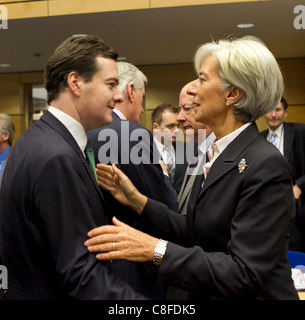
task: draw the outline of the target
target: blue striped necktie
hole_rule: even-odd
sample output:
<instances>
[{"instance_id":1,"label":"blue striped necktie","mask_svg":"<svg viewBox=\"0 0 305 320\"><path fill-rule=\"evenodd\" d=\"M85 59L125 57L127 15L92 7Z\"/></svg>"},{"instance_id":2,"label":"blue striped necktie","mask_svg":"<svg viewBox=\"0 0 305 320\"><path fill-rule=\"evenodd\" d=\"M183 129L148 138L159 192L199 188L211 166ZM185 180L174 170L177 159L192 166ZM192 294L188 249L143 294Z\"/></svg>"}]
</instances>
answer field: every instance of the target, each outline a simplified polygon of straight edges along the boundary
<instances>
[{"instance_id":1,"label":"blue striped necktie","mask_svg":"<svg viewBox=\"0 0 305 320\"><path fill-rule=\"evenodd\" d=\"M277 147L277 135L274 133L272 133L270 142L276 147Z\"/></svg>"},{"instance_id":2,"label":"blue striped necktie","mask_svg":"<svg viewBox=\"0 0 305 320\"><path fill-rule=\"evenodd\" d=\"M173 154L172 149L170 147L166 147L163 149L165 153L164 160L165 164L167 165L168 169L169 176L173 184L175 171L175 166Z\"/></svg>"}]
</instances>

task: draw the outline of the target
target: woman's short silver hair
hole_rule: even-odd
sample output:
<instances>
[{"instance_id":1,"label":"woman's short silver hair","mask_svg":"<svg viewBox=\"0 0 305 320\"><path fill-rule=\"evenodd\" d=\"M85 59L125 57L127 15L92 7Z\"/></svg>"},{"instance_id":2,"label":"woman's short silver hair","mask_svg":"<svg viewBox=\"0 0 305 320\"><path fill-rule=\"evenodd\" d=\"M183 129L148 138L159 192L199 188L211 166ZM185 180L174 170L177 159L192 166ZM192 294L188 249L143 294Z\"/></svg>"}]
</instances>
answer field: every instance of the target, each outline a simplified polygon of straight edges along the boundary
<instances>
[{"instance_id":1,"label":"woman's short silver hair","mask_svg":"<svg viewBox=\"0 0 305 320\"><path fill-rule=\"evenodd\" d=\"M235 116L246 123L255 121L266 114L273 111L279 104L284 91L284 83L282 74L279 66L274 56L260 39L252 36L247 36L240 39L231 39L215 41L202 45L197 51L194 58L195 68L198 74L205 60L212 56L216 58L219 68L219 74L223 81L223 89L225 90L234 85L245 91L243 96L235 105L236 109Z\"/></svg>"},{"instance_id":2,"label":"woman's short silver hair","mask_svg":"<svg viewBox=\"0 0 305 320\"><path fill-rule=\"evenodd\" d=\"M131 64L126 62L117 62L118 71L119 79L119 83L118 87L121 92L125 98L126 91L125 93L125 91L127 87L129 84L133 84L134 86L135 91L138 92L142 89L143 85L144 82L145 86L148 82L147 78L138 68Z\"/></svg>"}]
</instances>

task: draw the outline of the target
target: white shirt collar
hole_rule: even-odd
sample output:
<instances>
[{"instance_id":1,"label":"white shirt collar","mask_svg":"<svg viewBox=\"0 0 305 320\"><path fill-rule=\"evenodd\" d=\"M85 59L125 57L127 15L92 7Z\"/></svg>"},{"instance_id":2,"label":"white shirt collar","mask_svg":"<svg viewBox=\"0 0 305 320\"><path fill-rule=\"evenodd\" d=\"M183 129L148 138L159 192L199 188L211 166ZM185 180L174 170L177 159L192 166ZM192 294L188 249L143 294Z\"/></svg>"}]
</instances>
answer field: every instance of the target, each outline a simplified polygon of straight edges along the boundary
<instances>
[{"instance_id":1,"label":"white shirt collar","mask_svg":"<svg viewBox=\"0 0 305 320\"><path fill-rule=\"evenodd\" d=\"M156 139L154 139L156 145L160 155L162 156L165 146L165 145L160 142ZM173 145L171 143L171 148L173 153L175 153L175 150Z\"/></svg>"},{"instance_id":2,"label":"white shirt collar","mask_svg":"<svg viewBox=\"0 0 305 320\"><path fill-rule=\"evenodd\" d=\"M229 134L217 141L212 143L209 148L208 150L209 154L214 154L213 159L211 160L215 160L226 148L236 137L248 127L253 123L247 123L238 129L233 132Z\"/></svg>"},{"instance_id":3,"label":"white shirt collar","mask_svg":"<svg viewBox=\"0 0 305 320\"><path fill-rule=\"evenodd\" d=\"M284 123L282 124L274 131L272 131L269 127L269 136L271 141L271 137L272 133L274 133L278 136L276 137L281 137L282 133L282 128L283 130Z\"/></svg>"},{"instance_id":4,"label":"white shirt collar","mask_svg":"<svg viewBox=\"0 0 305 320\"><path fill-rule=\"evenodd\" d=\"M84 155L85 157L84 151L87 144L88 139L84 128L79 122L65 113L58 109L53 107L49 107L48 111L54 115L69 131L76 141Z\"/></svg>"},{"instance_id":5,"label":"white shirt collar","mask_svg":"<svg viewBox=\"0 0 305 320\"><path fill-rule=\"evenodd\" d=\"M210 146L211 144L216 138L215 134L212 132L200 145L198 148L200 150L200 154L206 154L207 150Z\"/></svg>"}]
</instances>

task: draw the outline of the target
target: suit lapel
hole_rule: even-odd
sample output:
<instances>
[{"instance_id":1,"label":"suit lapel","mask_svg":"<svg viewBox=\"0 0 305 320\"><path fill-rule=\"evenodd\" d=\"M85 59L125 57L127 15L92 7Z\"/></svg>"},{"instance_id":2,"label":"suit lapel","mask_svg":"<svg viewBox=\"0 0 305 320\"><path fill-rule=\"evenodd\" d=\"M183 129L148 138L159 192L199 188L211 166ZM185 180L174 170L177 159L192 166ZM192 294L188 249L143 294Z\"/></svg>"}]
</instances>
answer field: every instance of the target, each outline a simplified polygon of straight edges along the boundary
<instances>
[{"instance_id":1,"label":"suit lapel","mask_svg":"<svg viewBox=\"0 0 305 320\"><path fill-rule=\"evenodd\" d=\"M184 185L187 178L189 167L189 165L187 168L182 186L183 193L181 195L180 193L178 199L179 205L179 209L180 209L182 205L183 205L191 191L195 182L197 175L201 175L203 172L203 166L206 162L206 154L203 154L197 166L193 172L193 174L190 178L185 188L184 189Z\"/></svg>"},{"instance_id":2,"label":"suit lapel","mask_svg":"<svg viewBox=\"0 0 305 320\"><path fill-rule=\"evenodd\" d=\"M74 150L77 154L84 166L94 185L100 196L103 201L104 202L105 202L104 198L101 192L94 176L87 161L79 147L76 141L67 128L54 116L49 112L47 111L41 118L41 120L48 124L50 126L62 136L69 144Z\"/></svg>"},{"instance_id":3,"label":"suit lapel","mask_svg":"<svg viewBox=\"0 0 305 320\"><path fill-rule=\"evenodd\" d=\"M284 154L285 158L289 161L290 156L292 151L294 138L294 134L292 128L290 127L288 123L284 123Z\"/></svg>"},{"instance_id":4,"label":"suit lapel","mask_svg":"<svg viewBox=\"0 0 305 320\"><path fill-rule=\"evenodd\" d=\"M259 136L259 132L255 123L253 123L241 133L238 137L233 140L216 160L212 166L202 189L201 190L197 201L199 200L208 188L223 176L231 170L237 166L241 159L239 159L240 154L247 148L249 144L255 140Z\"/></svg>"},{"instance_id":5,"label":"suit lapel","mask_svg":"<svg viewBox=\"0 0 305 320\"><path fill-rule=\"evenodd\" d=\"M181 192L179 195L178 199L179 205L179 211L187 199L188 196L191 191L192 188L195 180L195 178L197 176L193 175L191 176L186 186L184 187L185 182L187 177L187 173L188 169L187 168L186 175L184 181L182 185Z\"/></svg>"}]
</instances>

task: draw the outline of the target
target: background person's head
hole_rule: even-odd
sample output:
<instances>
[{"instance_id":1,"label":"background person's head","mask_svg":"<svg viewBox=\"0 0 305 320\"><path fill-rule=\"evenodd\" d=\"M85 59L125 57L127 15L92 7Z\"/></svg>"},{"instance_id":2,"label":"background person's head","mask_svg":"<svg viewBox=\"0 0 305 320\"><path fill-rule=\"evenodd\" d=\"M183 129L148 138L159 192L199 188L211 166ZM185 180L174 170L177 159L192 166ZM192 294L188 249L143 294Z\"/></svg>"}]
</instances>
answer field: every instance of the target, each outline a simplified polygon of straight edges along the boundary
<instances>
[{"instance_id":1,"label":"background person's head","mask_svg":"<svg viewBox=\"0 0 305 320\"><path fill-rule=\"evenodd\" d=\"M116 105L117 110L118 109L126 116L127 120L132 121L138 123L140 122L140 117L144 112L143 104L145 95L145 87L148 82L147 77L135 66L129 63L123 62L117 62L118 72L119 77L120 81L118 86L124 98L124 101Z\"/></svg>"},{"instance_id":2,"label":"background person's head","mask_svg":"<svg viewBox=\"0 0 305 320\"><path fill-rule=\"evenodd\" d=\"M288 105L287 101L283 98L282 98L280 103L275 110L265 115L265 118L266 122L271 130L274 131L282 124L283 124L285 120L288 115Z\"/></svg>"},{"instance_id":3,"label":"background person's head","mask_svg":"<svg viewBox=\"0 0 305 320\"><path fill-rule=\"evenodd\" d=\"M3 113L1 114L0 115L0 152L4 150L9 144L10 146L12 145L15 134L15 127L14 123L9 115Z\"/></svg>"},{"instance_id":4,"label":"background person's head","mask_svg":"<svg viewBox=\"0 0 305 320\"><path fill-rule=\"evenodd\" d=\"M154 135L156 139L160 142L164 144L164 139L167 140L167 137L171 136L172 140L172 143L175 143L178 132L179 123L177 119L179 113L179 109L167 103L165 103L160 105L153 111L152 116L152 126L153 130L160 129L163 136L159 136L154 130Z\"/></svg>"}]
</instances>

